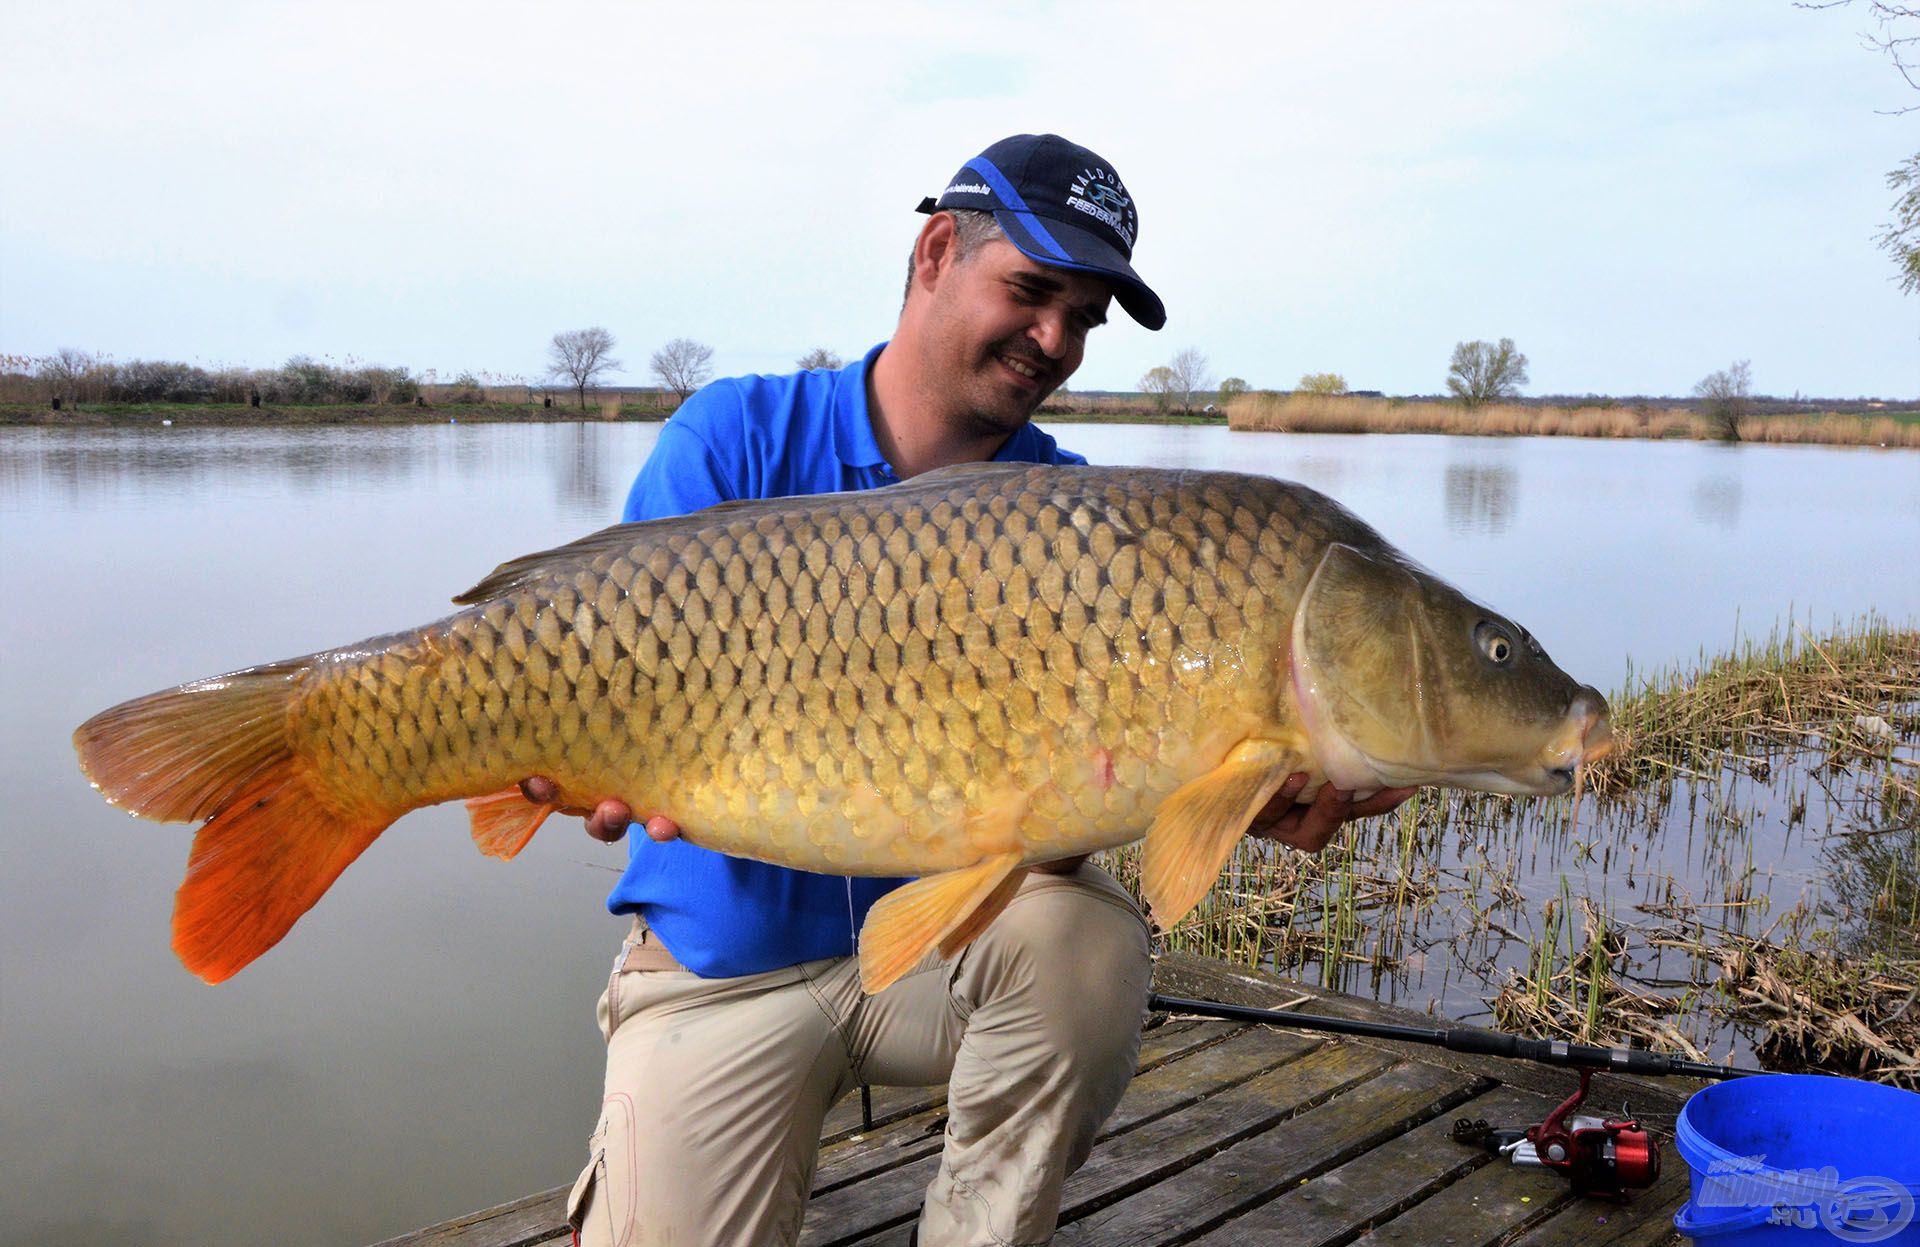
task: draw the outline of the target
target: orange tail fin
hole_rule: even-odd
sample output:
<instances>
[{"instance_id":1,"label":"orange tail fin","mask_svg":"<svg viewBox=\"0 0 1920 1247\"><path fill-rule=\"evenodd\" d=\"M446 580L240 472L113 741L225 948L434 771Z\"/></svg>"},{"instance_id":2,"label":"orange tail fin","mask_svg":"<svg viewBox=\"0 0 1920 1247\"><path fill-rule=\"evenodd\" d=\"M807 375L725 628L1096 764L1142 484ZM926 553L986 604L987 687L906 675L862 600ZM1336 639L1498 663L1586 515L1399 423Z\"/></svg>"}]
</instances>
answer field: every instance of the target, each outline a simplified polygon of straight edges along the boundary
<instances>
[{"instance_id":1,"label":"orange tail fin","mask_svg":"<svg viewBox=\"0 0 1920 1247\"><path fill-rule=\"evenodd\" d=\"M204 680L121 704L87 721L73 735L83 771L109 801L141 816L163 821L207 820L195 838L186 876L176 895L172 947L188 969L212 984L229 978L281 939L341 873L397 816L344 816L313 786L307 766L289 750L287 716L307 662L296 660Z\"/></svg>"}]
</instances>

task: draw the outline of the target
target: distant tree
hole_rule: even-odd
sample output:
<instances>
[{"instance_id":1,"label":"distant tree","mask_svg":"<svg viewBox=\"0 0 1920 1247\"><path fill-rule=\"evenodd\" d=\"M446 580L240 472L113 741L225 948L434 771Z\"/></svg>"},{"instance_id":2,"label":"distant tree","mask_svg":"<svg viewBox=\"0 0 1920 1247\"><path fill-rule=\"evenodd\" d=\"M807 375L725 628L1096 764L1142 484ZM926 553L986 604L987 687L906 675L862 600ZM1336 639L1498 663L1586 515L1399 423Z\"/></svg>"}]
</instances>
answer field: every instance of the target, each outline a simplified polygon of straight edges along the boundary
<instances>
[{"instance_id":1,"label":"distant tree","mask_svg":"<svg viewBox=\"0 0 1920 1247\"><path fill-rule=\"evenodd\" d=\"M1344 377L1337 373L1328 372L1302 375L1296 387L1297 391L1318 395L1339 395L1347 392L1348 385Z\"/></svg>"},{"instance_id":2,"label":"distant tree","mask_svg":"<svg viewBox=\"0 0 1920 1247\"><path fill-rule=\"evenodd\" d=\"M687 338L675 338L653 354L650 363L652 374L682 402L712 376L711 360L714 352L712 347Z\"/></svg>"},{"instance_id":3,"label":"distant tree","mask_svg":"<svg viewBox=\"0 0 1920 1247\"><path fill-rule=\"evenodd\" d=\"M621 368L621 362L610 355L616 341L606 329L599 327L559 332L554 335L549 346L547 377L564 378L577 393L579 409L585 411L585 392L600 374Z\"/></svg>"},{"instance_id":4,"label":"distant tree","mask_svg":"<svg viewBox=\"0 0 1920 1247\"><path fill-rule=\"evenodd\" d=\"M1479 341L1457 343L1454 350L1446 383L1448 388L1466 407L1472 408L1498 399L1517 396L1519 386L1528 383L1526 356L1516 350L1512 338L1503 338L1496 344Z\"/></svg>"},{"instance_id":5,"label":"distant tree","mask_svg":"<svg viewBox=\"0 0 1920 1247\"><path fill-rule=\"evenodd\" d=\"M1168 410L1175 390L1176 380L1172 369L1164 364L1150 369L1140 378L1138 385L1141 391L1153 400L1155 410L1163 413Z\"/></svg>"},{"instance_id":6,"label":"distant tree","mask_svg":"<svg viewBox=\"0 0 1920 1247\"><path fill-rule=\"evenodd\" d=\"M1171 397L1179 402L1183 414L1191 415L1202 397L1209 389L1212 383L1207 357L1196 348L1188 347L1178 352L1168 365L1173 381Z\"/></svg>"},{"instance_id":7,"label":"distant tree","mask_svg":"<svg viewBox=\"0 0 1920 1247\"><path fill-rule=\"evenodd\" d=\"M836 353L824 347L816 347L809 351L796 362L801 370L836 370L844 367L844 360Z\"/></svg>"},{"instance_id":8,"label":"distant tree","mask_svg":"<svg viewBox=\"0 0 1920 1247\"><path fill-rule=\"evenodd\" d=\"M82 386L102 364L101 359L90 353L71 347L63 347L48 356L38 359L35 370L36 376L47 386L49 399L63 399L70 404L79 402Z\"/></svg>"},{"instance_id":9,"label":"distant tree","mask_svg":"<svg viewBox=\"0 0 1920 1247\"><path fill-rule=\"evenodd\" d=\"M1248 383L1243 379L1236 376L1227 378L1220 382L1216 392L1216 402L1223 406L1249 391Z\"/></svg>"},{"instance_id":10,"label":"distant tree","mask_svg":"<svg viewBox=\"0 0 1920 1247\"><path fill-rule=\"evenodd\" d=\"M1740 359L1726 369L1709 374L1694 386L1694 394L1702 400L1702 409L1711 424L1725 441L1740 442L1740 424L1751 410L1751 379L1749 361Z\"/></svg>"}]
</instances>

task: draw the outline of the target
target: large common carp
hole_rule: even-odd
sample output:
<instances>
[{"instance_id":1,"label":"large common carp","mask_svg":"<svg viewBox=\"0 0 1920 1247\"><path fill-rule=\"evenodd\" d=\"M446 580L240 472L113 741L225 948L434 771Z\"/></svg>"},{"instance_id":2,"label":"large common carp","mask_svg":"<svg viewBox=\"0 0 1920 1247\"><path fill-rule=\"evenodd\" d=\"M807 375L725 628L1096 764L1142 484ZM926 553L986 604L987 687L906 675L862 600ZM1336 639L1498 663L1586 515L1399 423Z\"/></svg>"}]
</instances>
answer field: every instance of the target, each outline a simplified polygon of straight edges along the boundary
<instances>
[{"instance_id":1,"label":"large common carp","mask_svg":"<svg viewBox=\"0 0 1920 1247\"><path fill-rule=\"evenodd\" d=\"M511 858L552 810L621 796L642 816L666 814L694 844L815 872L923 876L875 905L859 939L862 981L879 991L935 948L952 955L992 920L1031 864L1146 838L1141 883L1155 919L1169 927L1200 900L1255 815L1294 770L1351 790L1431 783L1515 794L1559 794L1610 741L1604 699L1561 672L1527 632L1422 571L1336 502L1297 483L1211 472L968 464L877 491L727 504L680 518L613 527L564 547L509 562L455 601L467 609L421 628L181 686L103 711L74 734L83 769L109 800L154 820L203 820L176 900L173 946L187 967L212 983L228 978L274 944L384 828L412 808L467 797L481 851ZM515 785L535 773L558 782L552 805L532 806Z\"/></svg>"}]
</instances>

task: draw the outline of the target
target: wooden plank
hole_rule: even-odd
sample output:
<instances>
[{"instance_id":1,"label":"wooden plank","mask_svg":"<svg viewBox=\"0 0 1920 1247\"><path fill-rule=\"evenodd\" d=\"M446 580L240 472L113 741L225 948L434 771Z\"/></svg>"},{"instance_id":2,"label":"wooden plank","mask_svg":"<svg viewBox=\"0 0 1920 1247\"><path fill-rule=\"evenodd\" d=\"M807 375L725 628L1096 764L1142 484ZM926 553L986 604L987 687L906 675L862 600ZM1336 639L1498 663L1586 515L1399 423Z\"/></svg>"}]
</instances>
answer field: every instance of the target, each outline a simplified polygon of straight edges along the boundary
<instances>
[{"instance_id":1,"label":"wooden plank","mask_svg":"<svg viewBox=\"0 0 1920 1247\"><path fill-rule=\"evenodd\" d=\"M1553 1105L1543 1097L1516 1089L1496 1087L1468 1101L1284 1192L1197 1241L1196 1247L1244 1247L1249 1243L1284 1245L1288 1247L1340 1243L1394 1215L1445 1184L1493 1160L1487 1152L1455 1143L1448 1136L1454 1117L1484 1117L1498 1124L1541 1117Z\"/></svg>"},{"instance_id":2,"label":"wooden plank","mask_svg":"<svg viewBox=\"0 0 1920 1247\"><path fill-rule=\"evenodd\" d=\"M551 1243L571 1243L571 1235L565 1223L565 1200L570 1188L569 1184L393 1238L374 1247L536 1247Z\"/></svg>"},{"instance_id":3,"label":"wooden plank","mask_svg":"<svg viewBox=\"0 0 1920 1247\"><path fill-rule=\"evenodd\" d=\"M1389 1140L1418 1123L1429 1120L1487 1088L1485 1081L1423 1062L1402 1062L1348 1091L1230 1147L1196 1165L1063 1227L1056 1243L1156 1243L1184 1241Z\"/></svg>"},{"instance_id":4,"label":"wooden plank","mask_svg":"<svg viewBox=\"0 0 1920 1247\"><path fill-rule=\"evenodd\" d=\"M1407 1244L1425 1244L1443 1236L1452 1247L1494 1247L1520 1231L1530 1228L1575 1199L1568 1184L1559 1176L1540 1169L1521 1169L1506 1163L1485 1163L1416 1203L1354 1241L1356 1247L1403 1247Z\"/></svg>"},{"instance_id":5,"label":"wooden plank","mask_svg":"<svg viewBox=\"0 0 1920 1247\"><path fill-rule=\"evenodd\" d=\"M1329 1042L1304 1055L1207 1096L1205 1083L1192 1087L1181 1112L1156 1112L1142 1123L1122 1119L1120 1131L1109 1135L1067 1185L1062 1210L1071 1216L1144 1187L1379 1073L1393 1063L1387 1056L1358 1046ZM936 1154L813 1201L801 1243L821 1247L853 1242L869 1234L908 1223L916 1217L925 1188L938 1169ZM1253 1031L1250 1040L1279 1038ZM1115 1118L1127 1117L1126 1099Z\"/></svg>"}]
</instances>

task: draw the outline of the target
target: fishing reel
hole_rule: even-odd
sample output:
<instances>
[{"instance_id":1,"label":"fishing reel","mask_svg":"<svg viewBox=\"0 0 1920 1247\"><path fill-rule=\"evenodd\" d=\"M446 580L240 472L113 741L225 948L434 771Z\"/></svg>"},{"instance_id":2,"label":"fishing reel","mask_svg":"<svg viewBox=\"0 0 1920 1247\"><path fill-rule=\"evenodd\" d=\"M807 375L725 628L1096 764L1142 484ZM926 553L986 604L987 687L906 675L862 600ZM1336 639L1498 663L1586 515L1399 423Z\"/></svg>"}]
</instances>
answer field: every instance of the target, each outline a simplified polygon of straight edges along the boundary
<instances>
[{"instance_id":1,"label":"fishing reel","mask_svg":"<svg viewBox=\"0 0 1920 1247\"><path fill-rule=\"evenodd\" d=\"M1575 1194L1625 1201L1628 1190L1652 1187L1660 1173L1660 1152L1656 1140L1624 1109L1620 1119L1575 1114L1587 1097L1593 1068L1579 1067L1579 1088L1549 1114L1543 1123L1522 1130L1495 1128L1483 1120L1457 1119L1450 1135L1458 1142L1480 1145L1495 1154L1505 1156L1516 1166L1551 1168L1569 1180Z\"/></svg>"}]
</instances>

